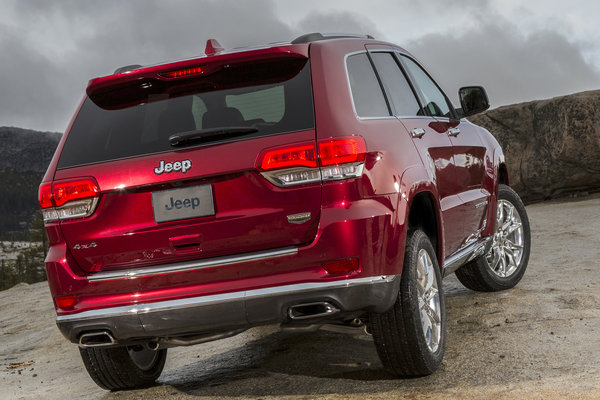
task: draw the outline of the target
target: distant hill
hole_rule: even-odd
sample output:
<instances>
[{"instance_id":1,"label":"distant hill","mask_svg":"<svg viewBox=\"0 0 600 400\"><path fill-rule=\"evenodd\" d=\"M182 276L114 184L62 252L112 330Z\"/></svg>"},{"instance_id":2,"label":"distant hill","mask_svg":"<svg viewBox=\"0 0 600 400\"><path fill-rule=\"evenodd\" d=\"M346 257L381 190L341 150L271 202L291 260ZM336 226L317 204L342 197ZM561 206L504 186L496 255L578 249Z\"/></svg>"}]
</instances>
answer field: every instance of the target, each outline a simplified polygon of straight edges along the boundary
<instances>
[{"instance_id":1,"label":"distant hill","mask_svg":"<svg viewBox=\"0 0 600 400\"><path fill-rule=\"evenodd\" d=\"M27 229L32 221L35 213L39 208L37 197L38 187L57 146L62 134L54 132L42 132L12 127L0 127L0 189L0 240L19 240L26 239L28 235Z\"/></svg>"}]
</instances>

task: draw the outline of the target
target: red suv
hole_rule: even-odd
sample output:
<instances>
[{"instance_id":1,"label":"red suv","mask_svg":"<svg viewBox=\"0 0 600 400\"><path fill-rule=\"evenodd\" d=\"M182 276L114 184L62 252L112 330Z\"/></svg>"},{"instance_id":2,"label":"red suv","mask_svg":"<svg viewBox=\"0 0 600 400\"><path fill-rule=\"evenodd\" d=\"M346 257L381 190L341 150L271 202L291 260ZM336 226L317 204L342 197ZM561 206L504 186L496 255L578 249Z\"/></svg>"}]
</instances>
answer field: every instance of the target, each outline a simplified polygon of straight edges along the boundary
<instances>
[{"instance_id":1,"label":"red suv","mask_svg":"<svg viewBox=\"0 0 600 400\"><path fill-rule=\"evenodd\" d=\"M463 118L489 108L483 87L465 87L459 91L462 109L456 109L421 65L403 48L365 36L348 35L326 36L316 33L262 47L225 50L209 39L204 57L146 67L130 66L89 82L86 94L60 144L40 187L39 198L51 245L45 265L61 332L78 347L89 374L103 388L114 390L151 385L161 373L168 347L195 344L234 335L253 326L276 323L287 329L315 329L324 324L366 325L385 368L400 377L431 374L441 363L445 346L445 309L441 278L455 271L464 286L487 292L516 286L526 269L530 248L529 223L521 200L508 186L508 176L501 147L488 132Z\"/></svg>"}]
</instances>

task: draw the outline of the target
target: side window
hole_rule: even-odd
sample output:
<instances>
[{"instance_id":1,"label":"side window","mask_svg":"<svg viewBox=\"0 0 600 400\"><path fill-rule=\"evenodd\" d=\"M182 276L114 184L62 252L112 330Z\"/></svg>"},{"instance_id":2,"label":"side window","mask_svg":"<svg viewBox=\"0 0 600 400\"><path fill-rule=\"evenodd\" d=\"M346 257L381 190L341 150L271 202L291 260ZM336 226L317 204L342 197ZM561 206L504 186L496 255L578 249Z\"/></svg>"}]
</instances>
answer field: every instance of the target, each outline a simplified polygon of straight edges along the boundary
<instances>
[{"instance_id":1,"label":"side window","mask_svg":"<svg viewBox=\"0 0 600 400\"><path fill-rule=\"evenodd\" d=\"M366 53L349 56L347 59L347 66L351 90L354 103L357 114L361 117L374 117L391 116L379 83Z\"/></svg>"},{"instance_id":2,"label":"side window","mask_svg":"<svg viewBox=\"0 0 600 400\"><path fill-rule=\"evenodd\" d=\"M402 56L402 59L405 64L408 71L414 80L417 87L416 88L422 96L425 102L425 106L431 115L441 117L452 117L451 109L445 95L441 91L433 81L418 64L406 56Z\"/></svg>"},{"instance_id":3,"label":"side window","mask_svg":"<svg viewBox=\"0 0 600 400\"><path fill-rule=\"evenodd\" d=\"M378 72L392 104L396 115L401 116L412 116L419 115L420 107L408 82L400 69L398 64L394 57L391 53L380 52L372 53L373 61Z\"/></svg>"}]
</instances>

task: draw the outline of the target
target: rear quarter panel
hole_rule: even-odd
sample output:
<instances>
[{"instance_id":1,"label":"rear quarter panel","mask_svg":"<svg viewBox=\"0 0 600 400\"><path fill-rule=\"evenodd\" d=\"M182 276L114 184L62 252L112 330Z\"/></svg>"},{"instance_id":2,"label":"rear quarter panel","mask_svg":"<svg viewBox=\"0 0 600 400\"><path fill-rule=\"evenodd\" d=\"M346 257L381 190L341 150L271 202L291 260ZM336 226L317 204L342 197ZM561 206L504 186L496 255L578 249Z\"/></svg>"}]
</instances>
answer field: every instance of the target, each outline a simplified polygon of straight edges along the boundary
<instances>
[{"instance_id":1,"label":"rear quarter panel","mask_svg":"<svg viewBox=\"0 0 600 400\"><path fill-rule=\"evenodd\" d=\"M344 184L346 194L341 194L337 183L327 183L323 185L323 210L337 207L338 213L345 213L348 219L362 217L366 209L353 206L353 202L358 203L359 199L371 199L389 211L389 218L383 226L367 226L368 232L378 232L378 235L370 235L367 245L369 255L365 261L370 264L367 269L387 274L401 273L406 239L406 225L408 212L407 194L402 187L408 188L411 184L404 185L402 177L407 169L420 165L420 160L408 133L399 120L392 116L379 118L359 118L354 109L346 66L346 55L365 51L365 44L360 40L312 42L310 50L314 97L317 140L335 136L361 135L365 140L367 149L364 175L354 184Z\"/></svg>"}]
</instances>

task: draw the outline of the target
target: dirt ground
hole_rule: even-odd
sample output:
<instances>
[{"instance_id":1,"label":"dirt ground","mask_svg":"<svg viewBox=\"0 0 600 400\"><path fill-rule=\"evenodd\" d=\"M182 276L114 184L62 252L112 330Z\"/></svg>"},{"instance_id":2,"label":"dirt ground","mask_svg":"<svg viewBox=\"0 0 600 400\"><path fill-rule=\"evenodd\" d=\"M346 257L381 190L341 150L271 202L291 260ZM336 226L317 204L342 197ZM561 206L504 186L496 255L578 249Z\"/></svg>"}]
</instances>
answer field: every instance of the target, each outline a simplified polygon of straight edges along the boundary
<instances>
[{"instance_id":1,"label":"dirt ground","mask_svg":"<svg viewBox=\"0 0 600 400\"><path fill-rule=\"evenodd\" d=\"M166 366L157 386L142 390L112 393L99 389L88 376L79 357L77 347L64 339L54 324L55 316L46 284L20 285L0 293L0 399L67 399L146 399L155 398L178 399L196 398L211 399L347 398L378 399L406 398L411 399L600 399L600 196L567 201L535 204L527 207L532 226L532 251L529 268L520 284L514 289L500 293L476 293L463 288L453 276L446 279L448 334L446 355L441 369L429 377L404 380L394 379L383 371L371 338L361 331L349 334L326 331L304 334L281 333L273 326L252 329L232 338L191 347L170 349ZM10 369L13 363L30 364Z\"/></svg>"}]
</instances>

